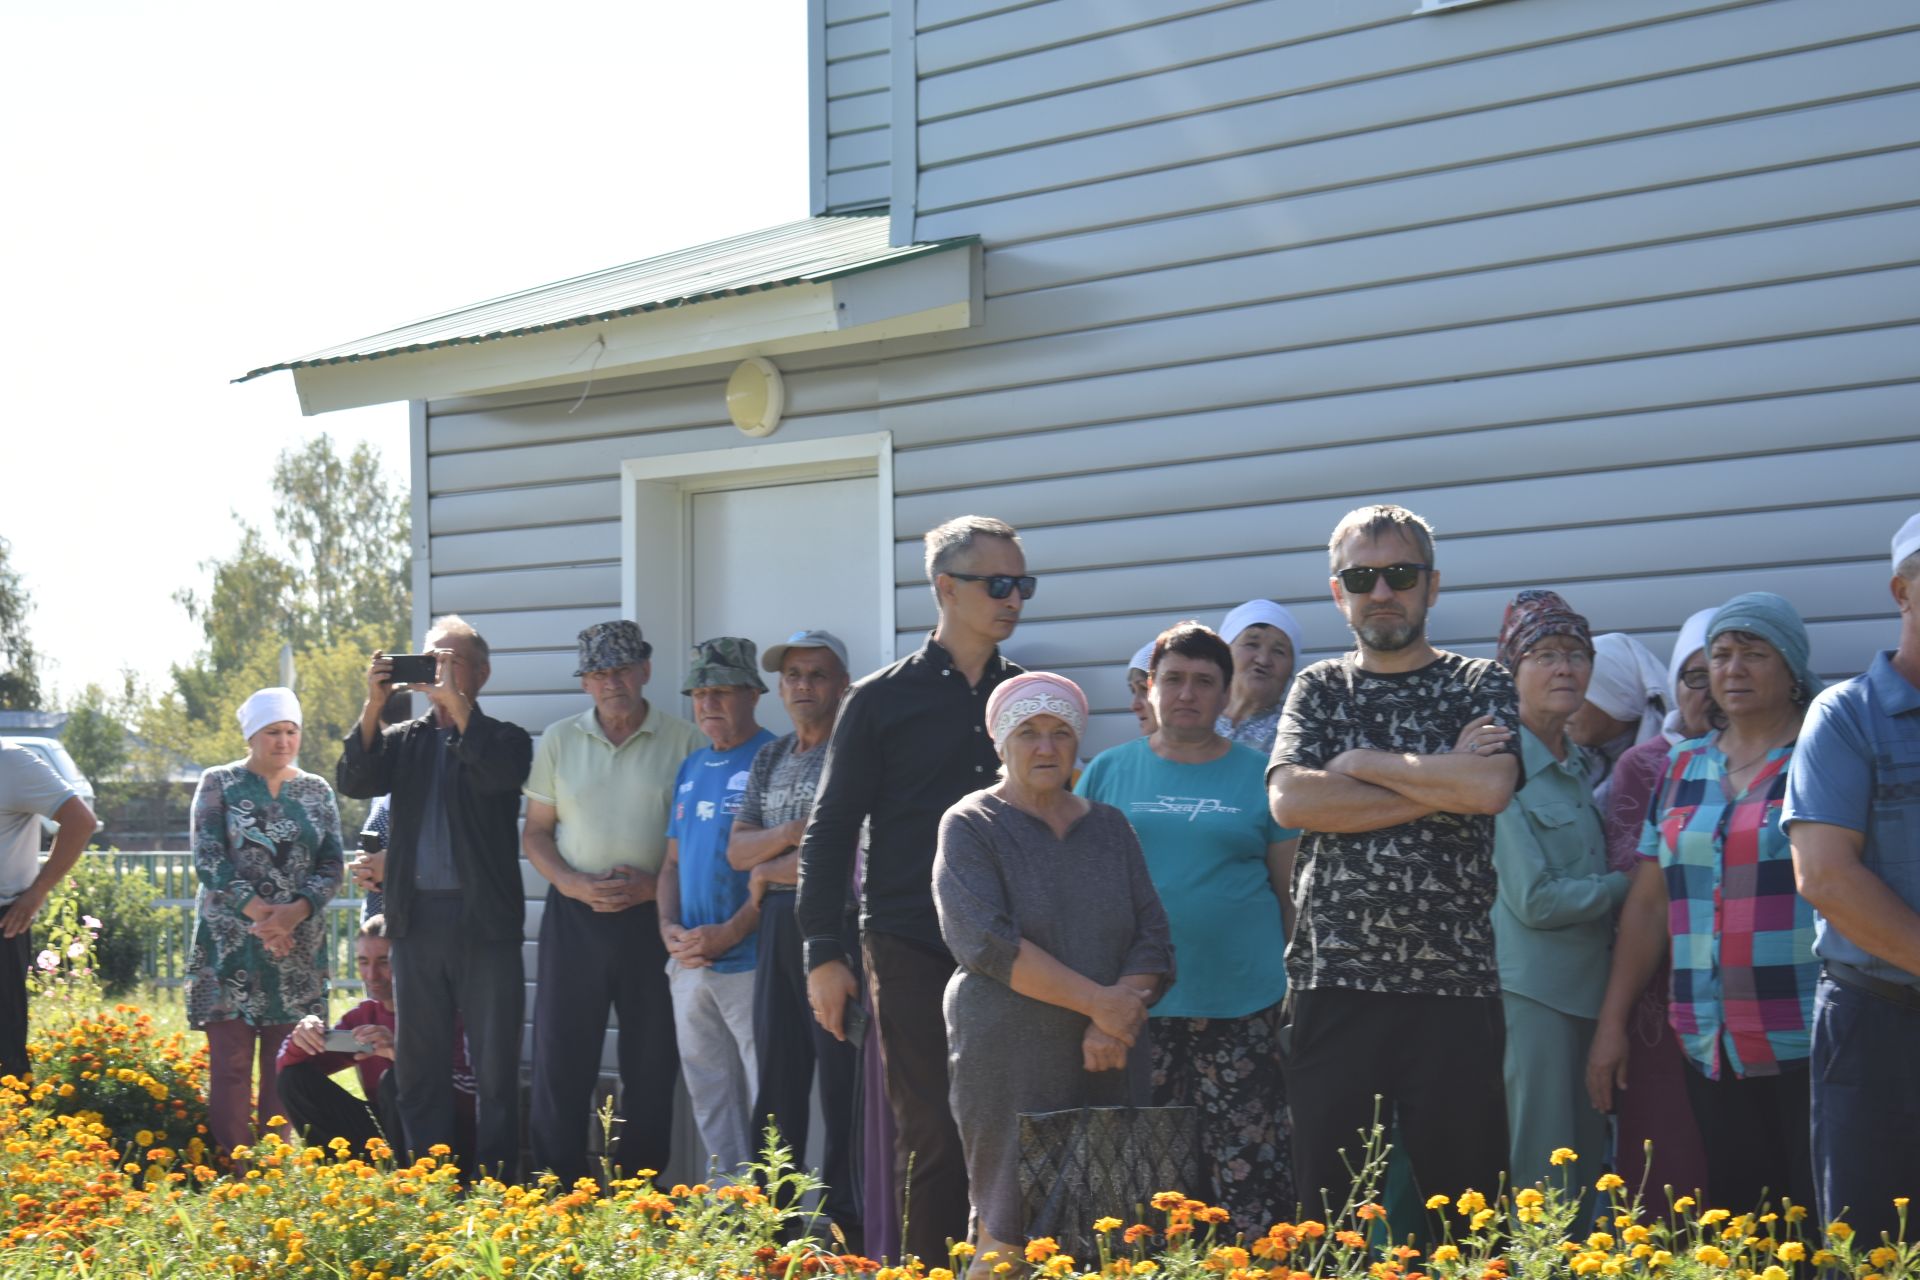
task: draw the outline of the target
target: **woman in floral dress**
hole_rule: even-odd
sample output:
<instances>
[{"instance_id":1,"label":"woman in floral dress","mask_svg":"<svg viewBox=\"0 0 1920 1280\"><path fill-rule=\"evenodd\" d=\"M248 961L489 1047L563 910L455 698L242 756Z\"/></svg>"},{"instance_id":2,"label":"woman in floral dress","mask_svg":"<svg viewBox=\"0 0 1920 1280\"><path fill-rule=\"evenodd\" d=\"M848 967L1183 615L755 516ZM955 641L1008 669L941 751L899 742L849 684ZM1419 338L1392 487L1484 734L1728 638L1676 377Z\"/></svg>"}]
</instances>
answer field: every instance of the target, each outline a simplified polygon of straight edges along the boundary
<instances>
[{"instance_id":1,"label":"woman in floral dress","mask_svg":"<svg viewBox=\"0 0 1920 1280\"><path fill-rule=\"evenodd\" d=\"M192 848L200 885L188 1000L189 1023L208 1037L210 1118L214 1147L223 1153L254 1141L279 1108L274 1060L287 1033L305 1014L327 1014L327 969L323 912L340 883L344 861L334 791L325 779L297 768L302 712L292 690L274 687L254 693L237 712L250 751L246 759L204 771L192 808ZM253 1061L259 1063L258 1130L254 1123Z\"/></svg>"}]
</instances>

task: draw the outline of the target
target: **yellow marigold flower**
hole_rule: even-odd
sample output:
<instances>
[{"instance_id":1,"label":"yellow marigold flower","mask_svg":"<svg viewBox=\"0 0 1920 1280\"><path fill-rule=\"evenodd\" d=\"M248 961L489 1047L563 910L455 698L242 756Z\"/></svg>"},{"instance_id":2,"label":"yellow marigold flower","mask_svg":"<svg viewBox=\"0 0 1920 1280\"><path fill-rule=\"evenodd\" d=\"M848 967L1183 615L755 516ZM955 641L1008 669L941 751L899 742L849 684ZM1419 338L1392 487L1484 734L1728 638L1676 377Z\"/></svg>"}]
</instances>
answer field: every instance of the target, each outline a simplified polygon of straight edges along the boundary
<instances>
[{"instance_id":1,"label":"yellow marigold flower","mask_svg":"<svg viewBox=\"0 0 1920 1280\"><path fill-rule=\"evenodd\" d=\"M1615 1240L1610 1234L1603 1232L1594 1232L1587 1239L1587 1244L1590 1249L1603 1251L1612 1249Z\"/></svg>"},{"instance_id":2,"label":"yellow marigold flower","mask_svg":"<svg viewBox=\"0 0 1920 1280\"><path fill-rule=\"evenodd\" d=\"M1697 1201L1691 1196L1683 1195L1675 1200L1672 1207L1675 1212L1683 1213L1694 1207Z\"/></svg>"},{"instance_id":3,"label":"yellow marigold flower","mask_svg":"<svg viewBox=\"0 0 1920 1280\"><path fill-rule=\"evenodd\" d=\"M1716 1208L1707 1210L1700 1216L1699 1221L1702 1226L1709 1226L1731 1217L1729 1210Z\"/></svg>"},{"instance_id":4,"label":"yellow marigold flower","mask_svg":"<svg viewBox=\"0 0 1920 1280\"><path fill-rule=\"evenodd\" d=\"M1777 1265L1771 1265L1759 1274L1757 1280L1788 1280L1788 1274L1785 1269Z\"/></svg>"},{"instance_id":5,"label":"yellow marigold flower","mask_svg":"<svg viewBox=\"0 0 1920 1280\"><path fill-rule=\"evenodd\" d=\"M1694 1253L1695 1260L1705 1265L1724 1268L1729 1265L1731 1259L1724 1251L1713 1245L1701 1245Z\"/></svg>"},{"instance_id":6,"label":"yellow marigold flower","mask_svg":"<svg viewBox=\"0 0 1920 1280\"><path fill-rule=\"evenodd\" d=\"M954 1280L954 1273L947 1268L937 1267L931 1269L927 1275L927 1280Z\"/></svg>"},{"instance_id":7,"label":"yellow marigold flower","mask_svg":"<svg viewBox=\"0 0 1920 1280\"><path fill-rule=\"evenodd\" d=\"M1786 1209L1785 1220L1789 1223L1797 1223L1803 1221L1808 1215L1808 1210L1802 1205L1791 1205Z\"/></svg>"},{"instance_id":8,"label":"yellow marigold flower","mask_svg":"<svg viewBox=\"0 0 1920 1280\"><path fill-rule=\"evenodd\" d=\"M1013 1271L1013 1263L1006 1261L1002 1261L995 1264L992 1270L994 1274L1003 1276L1008 1275Z\"/></svg>"},{"instance_id":9,"label":"yellow marigold flower","mask_svg":"<svg viewBox=\"0 0 1920 1280\"><path fill-rule=\"evenodd\" d=\"M1029 1241L1025 1250L1026 1261L1031 1264L1042 1263L1060 1251L1056 1239L1049 1237L1041 1237Z\"/></svg>"},{"instance_id":10,"label":"yellow marigold flower","mask_svg":"<svg viewBox=\"0 0 1920 1280\"><path fill-rule=\"evenodd\" d=\"M1903 1210L1907 1208L1910 1202L1909 1197L1904 1196L1894 1197L1893 1203L1897 1209Z\"/></svg>"},{"instance_id":11,"label":"yellow marigold flower","mask_svg":"<svg viewBox=\"0 0 1920 1280\"><path fill-rule=\"evenodd\" d=\"M1544 1195L1537 1187L1528 1187L1515 1192L1515 1205L1522 1207L1536 1207L1544 1204Z\"/></svg>"},{"instance_id":12,"label":"yellow marigold flower","mask_svg":"<svg viewBox=\"0 0 1920 1280\"><path fill-rule=\"evenodd\" d=\"M1621 1189L1625 1186L1624 1179L1617 1174L1609 1172L1601 1176L1596 1182L1596 1189L1605 1192Z\"/></svg>"},{"instance_id":13,"label":"yellow marigold flower","mask_svg":"<svg viewBox=\"0 0 1920 1280\"><path fill-rule=\"evenodd\" d=\"M1883 1245L1872 1250L1869 1255L1869 1263L1877 1268L1884 1268L1893 1264L1898 1259L1898 1253L1895 1249Z\"/></svg>"},{"instance_id":14,"label":"yellow marigold flower","mask_svg":"<svg viewBox=\"0 0 1920 1280\"><path fill-rule=\"evenodd\" d=\"M1827 1225L1826 1232L1828 1238L1844 1242L1852 1237L1854 1233L1850 1225L1842 1221L1835 1221Z\"/></svg>"},{"instance_id":15,"label":"yellow marigold flower","mask_svg":"<svg viewBox=\"0 0 1920 1280\"><path fill-rule=\"evenodd\" d=\"M1839 1260L1838 1255L1828 1250L1823 1249L1815 1252L1810 1260L1811 1265L1818 1267L1825 1267L1835 1265Z\"/></svg>"},{"instance_id":16,"label":"yellow marigold flower","mask_svg":"<svg viewBox=\"0 0 1920 1280\"><path fill-rule=\"evenodd\" d=\"M1436 1194L1427 1199L1425 1206L1427 1210L1443 1210L1450 1204L1450 1196L1443 1194Z\"/></svg>"},{"instance_id":17,"label":"yellow marigold flower","mask_svg":"<svg viewBox=\"0 0 1920 1280\"><path fill-rule=\"evenodd\" d=\"M1633 1224L1625 1227L1622 1231L1622 1238L1624 1242L1631 1244L1643 1243L1649 1240L1651 1233L1649 1228L1640 1224Z\"/></svg>"},{"instance_id":18,"label":"yellow marigold flower","mask_svg":"<svg viewBox=\"0 0 1920 1280\"><path fill-rule=\"evenodd\" d=\"M1655 1250L1647 1260L1648 1269L1657 1269L1667 1266L1671 1261L1672 1256L1670 1252L1665 1250Z\"/></svg>"},{"instance_id":19,"label":"yellow marigold flower","mask_svg":"<svg viewBox=\"0 0 1920 1280\"><path fill-rule=\"evenodd\" d=\"M1787 1241L1779 1245L1777 1249L1777 1256L1783 1261L1791 1263L1801 1262L1806 1256L1805 1246L1797 1241Z\"/></svg>"},{"instance_id":20,"label":"yellow marigold flower","mask_svg":"<svg viewBox=\"0 0 1920 1280\"><path fill-rule=\"evenodd\" d=\"M1470 1230L1476 1232L1480 1231L1490 1224L1496 1215L1495 1211L1489 1207L1475 1212L1470 1220Z\"/></svg>"},{"instance_id":21,"label":"yellow marigold flower","mask_svg":"<svg viewBox=\"0 0 1920 1280\"><path fill-rule=\"evenodd\" d=\"M1440 1245L1433 1249L1430 1256L1430 1262L1434 1265L1443 1265L1457 1262L1460 1258L1460 1250L1454 1245L1450 1243ZM1435 1197L1444 1203L1447 1197Z\"/></svg>"},{"instance_id":22,"label":"yellow marigold flower","mask_svg":"<svg viewBox=\"0 0 1920 1280\"><path fill-rule=\"evenodd\" d=\"M1456 1209L1461 1216L1468 1216L1487 1207L1485 1197L1477 1191L1469 1189L1459 1197L1456 1203Z\"/></svg>"},{"instance_id":23,"label":"yellow marigold flower","mask_svg":"<svg viewBox=\"0 0 1920 1280\"><path fill-rule=\"evenodd\" d=\"M949 1246L950 1255L955 1259L963 1261L971 1259L974 1255L976 1247L971 1243L963 1240L954 1242Z\"/></svg>"},{"instance_id":24,"label":"yellow marigold flower","mask_svg":"<svg viewBox=\"0 0 1920 1280\"><path fill-rule=\"evenodd\" d=\"M1118 1229L1124 1224L1117 1218L1109 1216L1100 1218L1093 1223L1093 1228L1097 1233L1106 1234Z\"/></svg>"},{"instance_id":25,"label":"yellow marigold flower","mask_svg":"<svg viewBox=\"0 0 1920 1280\"><path fill-rule=\"evenodd\" d=\"M1551 1165L1558 1166L1578 1160L1577 1154L1569 1148L1561 1147L1554 1150L1550 1157Z\"/></svg>"}]
</instances>

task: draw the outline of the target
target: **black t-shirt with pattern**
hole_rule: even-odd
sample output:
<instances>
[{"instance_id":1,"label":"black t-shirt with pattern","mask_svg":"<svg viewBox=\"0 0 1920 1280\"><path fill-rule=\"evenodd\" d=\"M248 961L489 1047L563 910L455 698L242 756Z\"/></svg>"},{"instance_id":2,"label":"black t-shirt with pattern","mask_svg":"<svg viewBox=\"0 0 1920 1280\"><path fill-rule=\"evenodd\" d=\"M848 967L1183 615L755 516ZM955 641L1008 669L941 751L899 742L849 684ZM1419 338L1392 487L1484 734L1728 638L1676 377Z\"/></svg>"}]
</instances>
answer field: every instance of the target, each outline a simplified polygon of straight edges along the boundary
<instances>
[{"instance_id":1,"label":"black t-shirt with pattern","mask_svg":"<svg viewBox=\"0 0 1920 1280\"><path fill-rule=\"evenodd\" d=\"M1303 833L1292 890L1298 921L1288 954L1288 980L1296 989L1338 988L1465 997L1495 996L1500 991L1489 912L1495 900L1492 816L1437 813L1412 822L1363 833ZM1295 678L1279 728L1270 764L1321 769L1346 749L1364 749L1430 755L1448 753L1469 721L1488 714L1517 731L1517 703L1511 675L1498 663L1442 651L1434 662L1413 672L1363 672L1352 654L1314 664Z\"/></svg>"}]
</instances>

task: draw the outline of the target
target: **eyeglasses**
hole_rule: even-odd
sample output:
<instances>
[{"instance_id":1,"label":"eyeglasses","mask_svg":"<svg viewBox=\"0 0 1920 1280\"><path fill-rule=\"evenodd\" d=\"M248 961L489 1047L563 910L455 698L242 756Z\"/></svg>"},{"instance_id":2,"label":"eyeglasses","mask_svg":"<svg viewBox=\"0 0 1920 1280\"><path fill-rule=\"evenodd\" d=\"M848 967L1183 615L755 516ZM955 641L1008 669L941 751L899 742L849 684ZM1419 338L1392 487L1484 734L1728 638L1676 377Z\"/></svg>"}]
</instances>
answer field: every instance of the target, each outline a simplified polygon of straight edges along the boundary
<instances>
[{"instance_id":1,"label":"eyeglasses","mask_svg":"<svg viewBox=\"0 0 1920 1280\"><path fill-rule=\"evenodd\" d=\"M986 575L950 572L947 576L960 581L985 583L989 597L995 599L1006 599L1017 586L1022 600L1032 599L1037 586L1037 578L1032 575L1008 575L1004 574Z\"/></svg>"},{"instance_id":2,"label":"eyeglasses","mask_svg":"<svg viewBox=\"0 0 1920 1280\"><path fill-rule=\"evenodd\" d=\"M1378 579L1384 576L1390 589L1397 592L1411 590L1419 581L1420 575L1432 567L1426 563L1398 563L1387 566L1356 566L1336 571L1347 593L1358 595L1370 594Z\"/></svg>"},{"instance_id":3,"label":"eyeglasses","mask_svg":"<svg viewBox=\"0 0 1920 1280\"><path fill-rule=\"evenodd\" d=\"M1679 678L1680 683L1688 689L1699 690L1708 688L1710 683L1710 674L1708 670L1699 668L1690 668L1681 672Z\"/></svg>"},{"instance_id":4,"label":"eyeglasses","mask_svg":"<svg viewBox=\"0 0 1920 1280\"><path fill-rule=\"evenodd\" d=\"M1583 649L1531 649L1520 656L1523 661L1530 661L1546 669L1563 668L1578 670L1591 667L1594 656Z\"/></svg>"}]
</instances>

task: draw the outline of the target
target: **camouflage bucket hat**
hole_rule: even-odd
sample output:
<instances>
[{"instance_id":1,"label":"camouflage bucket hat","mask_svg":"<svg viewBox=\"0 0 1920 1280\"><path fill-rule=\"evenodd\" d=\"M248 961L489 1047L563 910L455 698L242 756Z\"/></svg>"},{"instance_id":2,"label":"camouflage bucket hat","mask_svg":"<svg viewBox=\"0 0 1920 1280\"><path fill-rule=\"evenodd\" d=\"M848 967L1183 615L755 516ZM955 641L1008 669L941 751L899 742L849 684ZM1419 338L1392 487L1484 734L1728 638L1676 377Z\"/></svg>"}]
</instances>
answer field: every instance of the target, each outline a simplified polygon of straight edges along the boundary
<instances>
[{"instance_id":1,"label":"camouflage bucket hat","mask_svg":"<svg viewBox=\"0 0 1920 1280\"><path fill-rule=\"evenodd\" d=\"M650 657L652 647L643 639L641 629L636 623L626 620L614 620L590 625L578 633L579 657L574 677L582 677L592 672L639 664Z\"/></svg>"},{"instance_id":2,"label":"camouflage bucket hat","mask_svg":"<svg viewBox=\"0 0 1920 1280\"><path fill-rule=\"evenodd\" d=\"M764 693L768 690L756 672L756 645L747 638L722 636L698 642L692 650L690 667L681 692L689 695L697 688L736 685L746 686Z\"/></svg>"}]
</instances>

